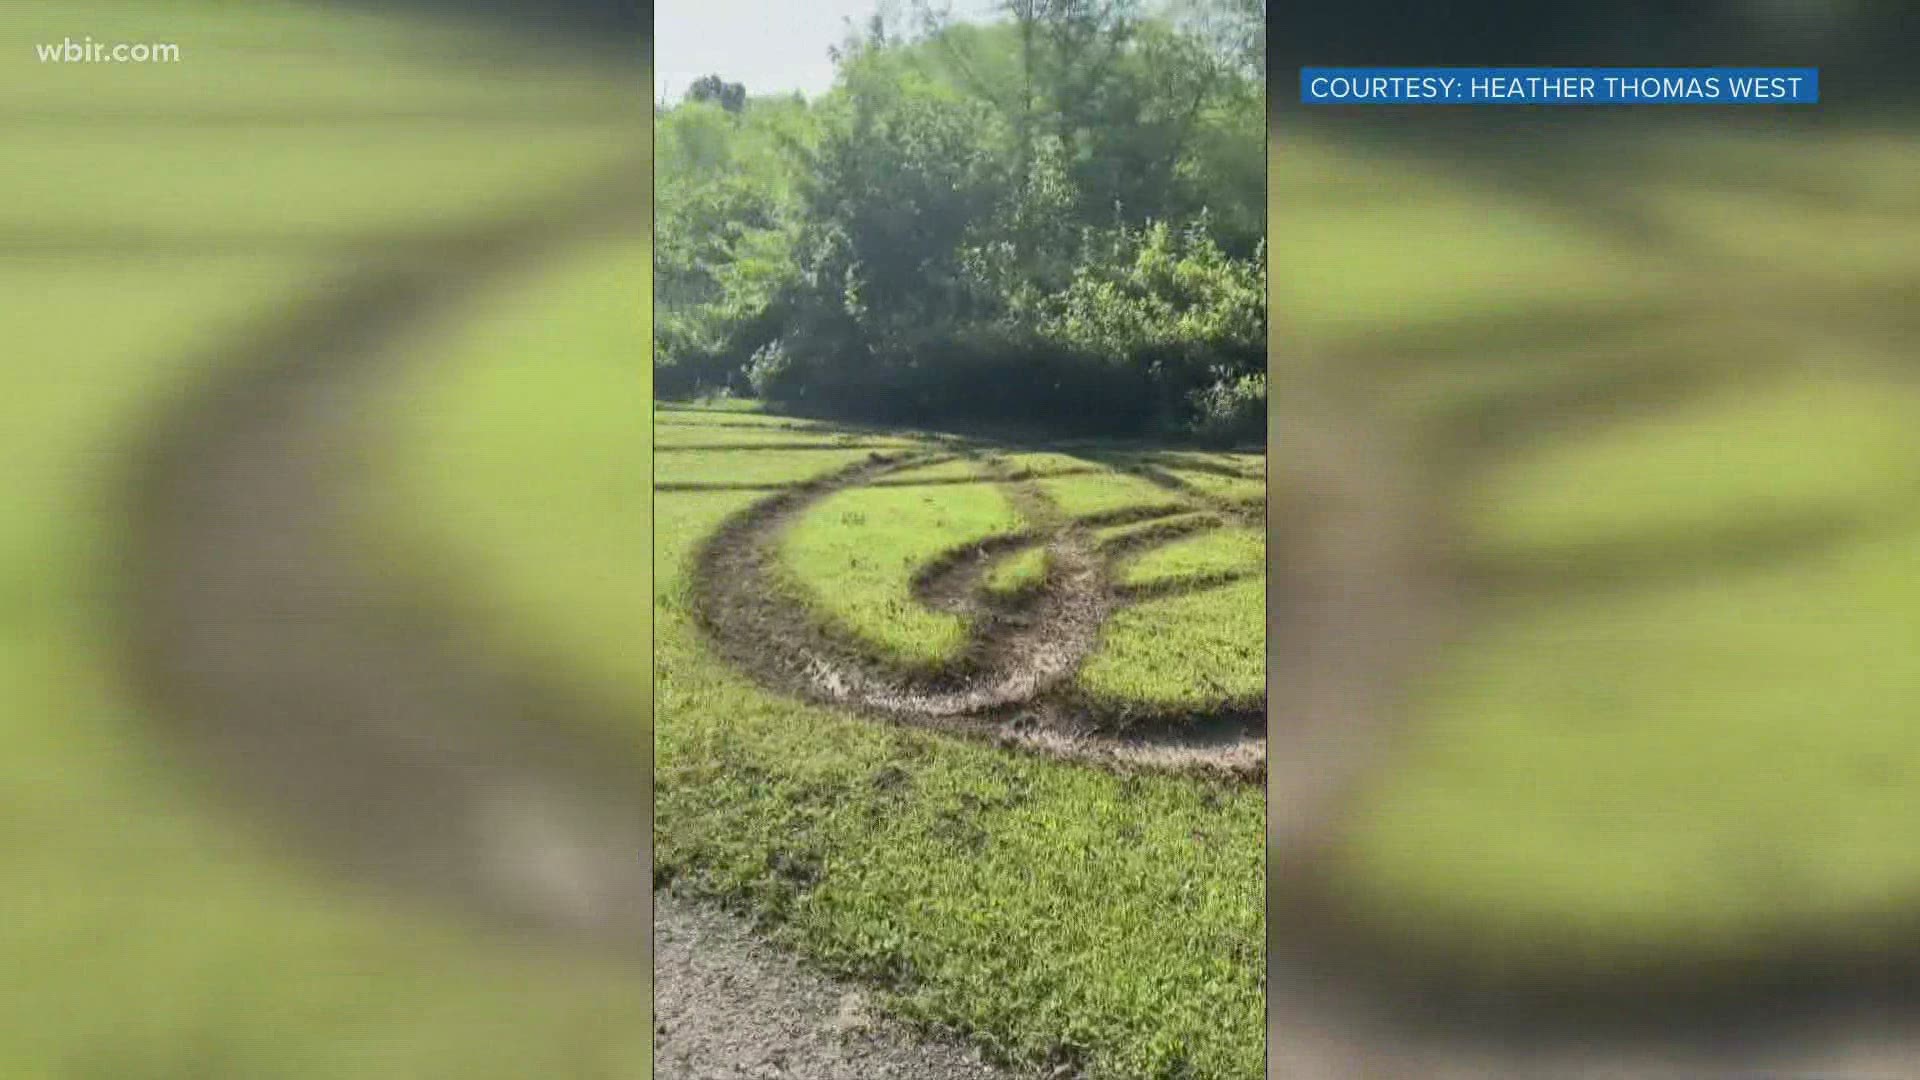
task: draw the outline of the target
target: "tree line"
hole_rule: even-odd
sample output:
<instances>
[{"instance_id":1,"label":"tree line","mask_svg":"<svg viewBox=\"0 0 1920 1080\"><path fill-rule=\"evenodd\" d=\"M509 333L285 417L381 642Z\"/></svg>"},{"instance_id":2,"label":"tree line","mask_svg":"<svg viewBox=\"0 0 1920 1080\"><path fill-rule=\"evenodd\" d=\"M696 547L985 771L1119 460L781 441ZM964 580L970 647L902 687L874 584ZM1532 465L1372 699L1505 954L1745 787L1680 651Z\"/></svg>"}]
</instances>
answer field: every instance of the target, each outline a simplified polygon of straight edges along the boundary
<instances>
[{"instance_id":1,"label":"tree line","mask_svg":"<svg viewBox=\"0 0 1920 1080\"><path fill-rule=\"evenodd\" d=\"M1259 0L1183 0L1148 10L1137 0L1005 0L992 20L957 21L926 5L874 15L835 51L836 85L821 97L752 96L719 74L699 80L680 102L656 108L656 392L664 396L728 393L757 396L786 411L890 423L1041 427L1054 433L1178 433L1222 441L1257 441L1264 430L1266 344L1264 3Z\"/></svg>"}]
</instances>

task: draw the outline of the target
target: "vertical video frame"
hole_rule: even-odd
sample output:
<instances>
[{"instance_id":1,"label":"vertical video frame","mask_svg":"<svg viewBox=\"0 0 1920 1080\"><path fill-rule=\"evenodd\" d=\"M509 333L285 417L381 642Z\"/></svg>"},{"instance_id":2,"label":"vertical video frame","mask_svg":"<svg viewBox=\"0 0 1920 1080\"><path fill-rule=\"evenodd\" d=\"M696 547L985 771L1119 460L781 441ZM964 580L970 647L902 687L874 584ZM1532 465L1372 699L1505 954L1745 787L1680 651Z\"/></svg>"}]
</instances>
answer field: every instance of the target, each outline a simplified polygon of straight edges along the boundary
<instances>
[{"instance_id":1,"label":"vertical video frame","mask_svg":"<svg viewBox=\"0 0 1920 1080\"><path fill-rule=\"evenodd\" d=\"M1241 1L784 5L668 0L654 6L654 1058L659 1077L1170 1077L1251 1080L1265 1072L1267 169L1264 5Z\"/></svg>"}]
</instances>

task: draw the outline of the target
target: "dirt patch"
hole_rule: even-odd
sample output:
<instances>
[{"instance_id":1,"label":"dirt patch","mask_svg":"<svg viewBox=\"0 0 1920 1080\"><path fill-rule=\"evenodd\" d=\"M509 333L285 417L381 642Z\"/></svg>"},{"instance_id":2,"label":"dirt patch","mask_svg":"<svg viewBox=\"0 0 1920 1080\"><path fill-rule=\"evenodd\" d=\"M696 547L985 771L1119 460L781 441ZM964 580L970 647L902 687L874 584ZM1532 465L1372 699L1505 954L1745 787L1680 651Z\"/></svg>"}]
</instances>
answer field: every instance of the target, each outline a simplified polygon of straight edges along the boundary
<instances>
[{"instance_id":1,"label":"dirt patch","mask_svg":"<svg viewBox=\"0 0 1920 1080\"><path fill-rule=\"evenodd\" d=\"M654 1074L662 1080L738 1080L763 1077L799 1080L983 1080L1003 1074L983 1063L978 1053L956 1039L927 1036L882 1017L867 992L817 975L748 933L734 919L663 892L655 895L655 963L659 978L655 1017L657 1045Z\"/></svg>"}]
</instances>

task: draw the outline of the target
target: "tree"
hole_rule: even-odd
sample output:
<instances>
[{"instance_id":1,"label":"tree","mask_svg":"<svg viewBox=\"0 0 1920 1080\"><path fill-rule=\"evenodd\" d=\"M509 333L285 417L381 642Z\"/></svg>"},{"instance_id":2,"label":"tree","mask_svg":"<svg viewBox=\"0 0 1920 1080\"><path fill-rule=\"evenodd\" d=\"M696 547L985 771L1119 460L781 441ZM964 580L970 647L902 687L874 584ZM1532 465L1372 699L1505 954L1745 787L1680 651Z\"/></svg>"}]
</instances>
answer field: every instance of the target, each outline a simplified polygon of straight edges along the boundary
<instances>
[{"instance_id":1,"label":"tree","mask_svg":"<svg viewBox=\"0 0 1920 1080\"><path fill-rule=\"evenodd\" d=\"M999 0L1000 20L956 23L921 3L917 22L891 7L855 25L835 52L836 86L814 102L758 97L732 108L730 84L709 75L659 119L656 257L658 388L743 387L789 410L903 423L1036 422L1055 430L1238 432L1259 415L1264 396L1264 99L1252 48L1264 5L1255 0L1186 0L1178 19L1140 13L1149 0Z\"/></svg>"},{"instance_id":2,"label":"tree","mask_svg":"<svg viewBox=\"0 0 1920 1080\"><path fill-rule=\"evenodd\" d=\"M696 102L711 102L719 105L729 113L738 114L744 109L746 101L746 91L743 84L725 82L718 74L710 74L695 81L688 90L686 100Z\"/></svg>"}]
</instances>

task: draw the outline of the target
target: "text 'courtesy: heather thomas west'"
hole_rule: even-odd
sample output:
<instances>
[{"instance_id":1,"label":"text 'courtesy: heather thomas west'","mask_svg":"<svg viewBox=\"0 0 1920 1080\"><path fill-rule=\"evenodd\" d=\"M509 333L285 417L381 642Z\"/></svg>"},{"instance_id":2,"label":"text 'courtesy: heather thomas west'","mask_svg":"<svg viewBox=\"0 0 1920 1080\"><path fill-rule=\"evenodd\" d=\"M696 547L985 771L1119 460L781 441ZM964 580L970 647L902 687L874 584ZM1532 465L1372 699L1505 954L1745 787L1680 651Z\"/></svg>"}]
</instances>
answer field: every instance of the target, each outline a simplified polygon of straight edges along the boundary
<instances>
[{"instance_id":1,"label":"text 'courtesy: heather thomas west'","mask_svg":"<svg viewBox=\"0 0 1920 1080\"><path fill-rule=\"evenodd\" d=\"M1819 103L1818 68L1473 68L1302 67L1301 72L1301 103L1324 105L1450 104L1455 105L1618 105L1647 104L1766 105L1806 105Z\"/></svg>"}]
</instances>

